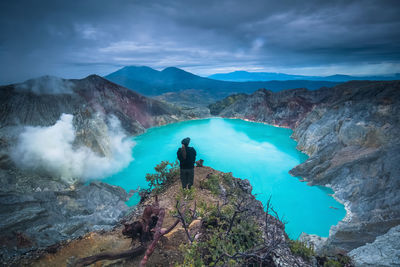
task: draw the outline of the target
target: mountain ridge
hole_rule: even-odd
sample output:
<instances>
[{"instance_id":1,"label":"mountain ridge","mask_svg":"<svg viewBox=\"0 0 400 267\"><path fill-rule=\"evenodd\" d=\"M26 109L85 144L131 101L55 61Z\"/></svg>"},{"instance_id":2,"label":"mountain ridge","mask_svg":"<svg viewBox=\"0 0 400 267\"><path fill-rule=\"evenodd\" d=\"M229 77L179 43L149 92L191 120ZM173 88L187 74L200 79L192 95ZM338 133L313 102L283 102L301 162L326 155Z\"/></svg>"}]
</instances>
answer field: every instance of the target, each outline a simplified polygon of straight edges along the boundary
<instances>
[{"instance_id":1,"label":"mountain ridge","mask_svg":"<svg viewBox=\"0 0 400 267\"><path fill-rule=\"evenodd\" d=\"M258 89L263 88L269 89L273 91L278 91L286 89L299 88L306 88L313 90L323 87L331 87L337 85L337 82L323 81L309 81L303 80L281 81L274 81L260 82L256 81L246 82L233 82L221 81L199 76L175 67L168 67L161 71L155 70L149 67L141 66L127 66L105 76L106 79L131 89L148 96L155 96L170 92L178 92L190 89L202 90L212 94L218 99L222 98L233 93L250 93Z\"/></svg>"},{"instance_id":2,"label":"mountain ridge","mask_svg":"<svg viewBox=\"0 0 400 267\"><path fill-rule=\"evenodd\" d=\"M370 75L356 76L341 74L337 74L326 76L317 76L297 75L281 73L269 72L259 72L237 71L225 73L218 73L208 76L208 78L224 81L234 81L238 82L255 81L268 81L277 80L281 81L294 80L303 80L322 81L341 82L345 82L353 80L400 80L400 73L396 73L385 75Z\"/></svg>"}]
</instances>

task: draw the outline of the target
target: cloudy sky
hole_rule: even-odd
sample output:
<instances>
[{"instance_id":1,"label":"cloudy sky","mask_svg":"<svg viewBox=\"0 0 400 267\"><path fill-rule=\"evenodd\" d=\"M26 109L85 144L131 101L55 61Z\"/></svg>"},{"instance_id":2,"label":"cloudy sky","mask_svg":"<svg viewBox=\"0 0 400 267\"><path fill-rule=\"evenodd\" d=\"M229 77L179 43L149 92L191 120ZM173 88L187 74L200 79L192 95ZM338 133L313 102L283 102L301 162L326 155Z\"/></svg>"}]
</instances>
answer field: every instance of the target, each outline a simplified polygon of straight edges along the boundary
<instances>
[{"instance_id":1,"label":"cloudy sky","mask_svg":"<svg viewBox=\"0 0 400 267\"><path fill-rule=\"evenodd\" d=\"M0 5L0 84L22 81L29 78L47 74L70 78L80 78L93 73L104 75L127 65L145 65L158 69L174 66L202 75L238 70L280 72L309 75L327 75L339 73L356 75L365 74L383 74L400 72L400 0L327 1L323 0L307 1L240 0L236 1L186 0L151 1L121 0L72 0L68 1L50 0L1 0Z\"/></svg>"}]
</instances>

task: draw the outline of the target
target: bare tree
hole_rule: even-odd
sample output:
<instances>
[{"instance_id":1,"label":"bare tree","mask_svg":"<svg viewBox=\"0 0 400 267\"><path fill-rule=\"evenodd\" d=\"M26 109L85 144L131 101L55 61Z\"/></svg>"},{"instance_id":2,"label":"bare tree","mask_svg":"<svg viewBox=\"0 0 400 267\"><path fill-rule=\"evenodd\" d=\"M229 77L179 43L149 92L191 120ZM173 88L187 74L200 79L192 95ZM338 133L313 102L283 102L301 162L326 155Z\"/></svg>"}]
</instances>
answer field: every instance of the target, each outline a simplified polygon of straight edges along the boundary
<instances>
[{"instance_id":1,"label":"bare tree","mask_svg":"<svg viewBox=\"0 0 400 267\"><path fill-rule=\"evenodd\" d=\"M224 252L214 261L214 265L221 261L225 263L227 259L231 259L236 261L242 259L248 261L255 261L259 263L265 263L267 264L272 262L272 254L274 253L278 254L276 250L279 246L284 241L284 237L282 237L282 231L284 231L284 226L286 223L278 214L274 209L271 204L271 196L267 202L265 207L264 232L265 236L261 242L250 249L246 251L242 252L238 251L233 254L231 254ZM229 235L235 220L235 217L239 215L248 211L247 204L246 199L241 199L234 202L233 206L235 209L232 217L230 218L228 230L226 231L226 235ZM272 223L272 220L275 220L275 223ZM278 226L282 224L282 228ZM274 216L271 215L271 211L272 213Z\"/></svg>"},{"instance_id":2,"label":"bare tree","mask_svg":"<svg viewBox=\"0 0 400 267\"><path fill-rule=\"evenodd\" d=\"M194 241L194 237L191 236L189 231L189 227L190 223L186 221L186 215L185 217L187 203L183 203L183 211L181 211L182 207L181 203L178 199L175 206L176 207L177 215L174 215L181 223L184 229L190 243L191 243ZM194 208L189 210L191 214L190 215L190 220L192 221L197 218L196 201L194 201Z\"/></svg>"}]
</instances>

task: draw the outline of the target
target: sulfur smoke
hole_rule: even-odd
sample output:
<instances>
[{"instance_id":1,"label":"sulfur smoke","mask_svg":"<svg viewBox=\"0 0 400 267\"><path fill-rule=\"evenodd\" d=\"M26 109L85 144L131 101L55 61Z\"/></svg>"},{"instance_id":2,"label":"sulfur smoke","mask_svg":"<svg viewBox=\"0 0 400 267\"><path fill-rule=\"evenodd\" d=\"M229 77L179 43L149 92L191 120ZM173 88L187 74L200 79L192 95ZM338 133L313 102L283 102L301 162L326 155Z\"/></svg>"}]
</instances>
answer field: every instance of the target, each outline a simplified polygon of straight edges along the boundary
<instances>
[{"instance_id":1,"label":"sulfur smoke","mask_svg":"<svg viewBox=\"0 0 400 267\"><path fill-rule=\"evenodd\" d=\"M24 131L20 134L17 145L11 154L14 161L22 168L44 172L50 175L58 177L67 182L72 182L78 179L86 180L96 178L103 178L111 175L126 167L133 160L132 155L132 150L134 143L126 136L121 127L119 120L115 117L110 117L108 121L108 142L110 145L111 155L107 157L99 156L86 146L74 147L73 144L76 134L73 124L73 115L66 114L62 114L60 118L55 125L48 127L25 127Z\"/></svg>"},{"instance_id":2,"label":"sulfur smoke","mask_svg":"<svg viewBox=\"0 0 400 267\"><path fill-rule=\"evenodd\" d=\"M35 79L28 80L23 83L16 85L16 89L20 91L28 91L38 95L47 94L73 94L73 82L58 77L52 76L43 76Z\"/></svg>"}]
</instances>

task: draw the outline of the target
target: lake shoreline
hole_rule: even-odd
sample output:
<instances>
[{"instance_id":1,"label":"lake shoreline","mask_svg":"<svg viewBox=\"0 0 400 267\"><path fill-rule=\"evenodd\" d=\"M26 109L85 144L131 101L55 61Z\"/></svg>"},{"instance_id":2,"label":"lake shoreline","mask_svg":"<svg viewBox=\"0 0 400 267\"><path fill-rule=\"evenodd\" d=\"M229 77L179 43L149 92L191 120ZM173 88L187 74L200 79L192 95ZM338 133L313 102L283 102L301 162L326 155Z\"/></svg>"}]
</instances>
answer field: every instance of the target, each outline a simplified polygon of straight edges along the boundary
<instances>
[{"instance_id":1,"label":"lake shoreline","mask_svg":"<svg viewBox=\"0 0 400 267\"><path fill-rule=\"evenodd\" d=\"M270 131L271 130L279 132L281 131L278 129L286 129L291 131L289 132L285 132L285 134L291 141L289 142L291 145L288 144L281 148L279 148L280 144L284 141L273 141L276 142L276 147L274 146L268 145L268 143L260 143L260 147L257 142L251 141L251 139L247 139L242 142L244 146L247 146L254 147L249 150L259 149L257 150L261 149L258 153L260 152L265 153L265 151L270 151L271 149L277 153L282 156L286 155L286 153L295 153L296 157L298 157L299 153L305 155L301 157L306 157L306 155L302 153L298 150L294 148L297 144L295 140L291 138L291 136L292 130L285 127L278 127L273 125L269 125L265 123L261 123L243 120L239 118L225 118L215 117L211 117L209 118L199 118L188 120L182 121L175 123L149 128L145 133L133 137L137 142L137 138L141 138L141 136L145 136L147 134L153 134L155 130L156 132L160 131L164 134L172 129L170 128L164 128L164 126L169 127L175 128L175 129L179 128L183 125L185 125L181 123L188 123L194 127L194 125L198 125L197 123L193 123L193 124L190 122L198 122L202 125L205 125L206 128L202 129L200 128L196 128L196 131L210 131L210 128L207 128L207 126L211 121L215 122L224 122L224 123L228 122L231 124L235 125L239 125L240 130L250 129L254 128L259 130L256 130L263 135L261 136L265 136L266 132ZM174 136L175 140L170 140L170 137L164 135L160 138L165 139L169 139L160 141L160 147L168 146L171 151L171 146L174 147L171 152L167 154L165 158L161 158L160 161L165 160L174 161L174 158L171 158L172 154L173 156L175 152L175 145L177 150L180 139L175 137ZM243 171L240 171L237 173L226 163L222 165L222 168L217 165L222 163L221 162L216 165L214 165L213 161L211 161L206 158L207 163L210 165L214 168L223 171L233 171L236 177L250 178L254 175L249 174L247 175L243 174ZM300 185L301 183L298 179L294 180L288 172L292 168L298 164L300 164L302 161L293 165L285 171L285 174L275 174L278 176L284 175L286 178L286 176L290 176L290 179L293 179L293 181L288 183L293 184L299 183ZM339 203L340 210L341 208L342 210L341 203L336 201L335 198L329 196L335 204L327 204L327 207L333 206L337 207ZM117 183L114 181L118 178L114 178L114 180L113 181L107 180L101 180L104 182L113 184L125 187L124 186L120 181ZM131 172L130 173L126 173L127 175L123 175L124 177L128 175L139 178L145 176L145 172L136 175ZM133 157L134 155L135 160L140 160L140 164L149 164L142 161L146 161L140 156L134 154ZM276 205L280 206L279 201L280 203L279 197L280 193L278 195L276 192L271 194L279 196L275 200ZM215 154L217 149L213 150L209 148L209 154L207 155ZM253 180L252 184L256 189L259 188L258 183L258 182L254 183L255 180ZM221 140L224 140L223 134L219 134L219 136L214 138ZM249 128L247 125L242 123L242 122L249 123L257 123L255 124ZM199 145L202 149L198 150L204 152L204 150L208 145ZM192 139L194 143L194 144L196 148L196 140L200 140L198 138L194 137ZM147 183L143 183L138 185L142 188L146 187ZM259 128L258 125L262 126L260 125L271 127L269 131L268 129L270 128ZM151 173L153 169L154 166L149 167L149 171L146 173ZM265 192L264 191L264 196L261 197L261 199L259 195L260 200L263 201L263 198L265 198L265 194L269 194ZM327 230L327 233L322 235L322 236L326 236L325 237L329 235L329 230ZM282 148L285 154L282 154L282 152L277 152ZM290 201L285 198L281 201L286 202ZM276 187L276 189L272 189L273 190L280 190L278 185L278 187L274 186L274 188ZM273 172L274 167L271 167L270 173L271 172ZM292 151L293 148L297 151L295 152L290 152L288 151ZM216 159L214 159L218 161L218 156L215 155ZM300 232L294 236L295 237L300 235ZM261 154L256 157L263 157L262 154ZM213 132L209 135L215 134L217 134ZM258 181L263 181L258 178L257 177ZM323 190L318 187L317 190ZM154 140L151 140L150 143L154 142ZM284 163L285 161L282 163L286 165L288 163ZM262 193L256 191L257 194ZM142 147L137 149L142 150ZM289 220L294 222L294 219ZM233 142L235 141L233 141L229 139L229 141ZM154 162L154 164L152 165L154 165L158 162ZM322 192L326 195L328 193ZM225 130L221 130L222 133ZM246 150L244 150L243 152L244 154ZM138 187L136 187L132 189L136 189ZM311 215L309 216L315 216L313 215L309 214ZM342 216L345 217L345 214ZM259 164L263 164L265 163L261 163ZM294 190L296 189L292 189L290 190ZM283 204L284 206L287 204ZM135 146L134 151L136 148ZM269 158L269 156L266 157ZM306 158L303 159L306 160ZM187 136L182 136L185 137ZM223 157L225 156L220 156ZM261 182L264 183L266 182ZM310 187L313 188L315 187ZM289 212L284 212L287 213Z\"/></svg>"}]
</instances>

